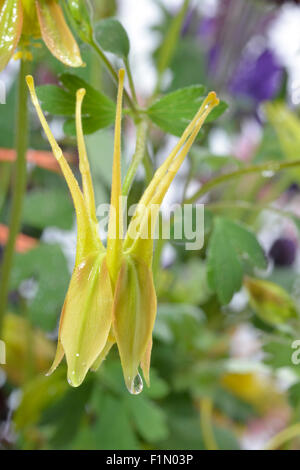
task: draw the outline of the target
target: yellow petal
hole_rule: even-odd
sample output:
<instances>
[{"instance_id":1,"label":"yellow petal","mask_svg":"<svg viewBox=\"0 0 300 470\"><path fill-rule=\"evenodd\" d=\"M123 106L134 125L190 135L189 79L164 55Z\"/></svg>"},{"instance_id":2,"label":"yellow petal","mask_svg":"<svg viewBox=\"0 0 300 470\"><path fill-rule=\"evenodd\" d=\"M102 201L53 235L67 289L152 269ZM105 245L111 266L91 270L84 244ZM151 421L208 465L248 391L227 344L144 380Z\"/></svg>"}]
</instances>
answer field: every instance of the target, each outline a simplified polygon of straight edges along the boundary
<instances>
[{"instance_id":1,"label":"yellow petal","mask_svg":"<svg viewBox=\"0 0 300 470\"><path fill-rule=\"evenodd\" d=\"M37 16L37 11L35 3L35 1L31 0L20 0L22 1L23 11L23 22L22 35L28 36L36 38L40 37L40 28Z\"/></svg>"},{"instance_id":2,"label":"yellow petal","mask_svg":"<svg viewBox=\"0 0 300 470\"><path fill-rule=\"evenodd\" d=\"M151 270L144 264L137 261L132 258L127 257L121 268L117 282L114 301L113 318L113 325L122 365L125 382L128 389L131 393L135 394L141 392L141 384L138 369L140 363L144 360L147 348L151 340L156 314L156 295ZM146 372L146 380L148 380L147 369Z\"/></svg>"},{"instance_id":3,"label":"yellow petal","mask_svg":"<svg viewBox=\"0 0 300 470\"><path fill-rule=\"evenodd\" d=\"M86 89L78 89L76 96L76 129L78 146L79 158L79 167L82 178L83 192L84 199L88 214L91 220L91 223L95 225L95 230L98 231L98 223L96 215L96 211L94 191L93 186L91 173L85 144L83 131L82 124L82 105L83 99L86 93ZM104 247L100 239L101 250L104 251Z\"/></svg>"},{"instance_id":4,"label":"yellow petal","mask_svg":"<svg viewBox=\"0 0 300 470\"><path fill-rule=\"evenodd\" d=\"M152 337L151 337L144 355L141 362L141 367L147 386L150 387L150 371L151 355L153 342Z\"/></svg>"},{"instance_id":5,"label":"yellow petal","mask_svg":"<svg viewBox=\"0 0 300 470\"><path fill-rule=\"evenodd\" d=\"M34 105L45 133L52 148L53 153L60 166L69 188L73 201L76 212L78 229L77 242L76 265L80 263L82 259L87 257L92 252L100 251L104 252L104 248L98 235L97 228L89 216L84 199L76 179L73 174L70 167L65 158L61 149L58 145L54 137L44 116L37 98L34 86L33 76L27 76L26 80L30 91L32 101Z\"/></svg>"},{"instance_id":6,"label":"yellow petal","mask_svg":"<svg viewBox=\"0 0 300 470\"><path fill-rule=\"evenodd\" d=\"M23 12L21 2L21 0L0 0L0 71L4 69L7 64L12 57L20 38L22 28L23 18Z\"/></svg>"},{"instance_id":7,"label":"yellow petal","mask_svg":"<svg viewBox=\"0 0 300 470\"><path fill-rule=\"evenodd\" d=\"M94 363L91 368L92 371L97 371L103 362L106 358L110 350L115 343L115 339L111 338L110 335L109 335L105 346L98 357Z\"/></svg>"},{"instance_id":8,"label":"yellow petal","mask_svg":"<svg viewBox=\"0 0 300 470\"><path fill-rule=\"evenodd\" d=\"M106 263L105 256L101 254L96 256L92 255L79 265L74 270L64 305L63 317L61 323L60 340L65 353L68 366L68 382L75 387L80 385L84 379L87 372L94 363L105 346L107 341L112 322L112 315L113 299L111 285Z\"/></svg>"},{"instance_id":9,"label":"yellow petal","mask_svg":"<svg viewBox=\"0 0 300 470\"><path fill-rule=\"evenodd\" d=\"M115 285L122 260L123 231L122 216L123 218L121 199L121 131L122 105L124 81L125 72L122 68L119 72L119 81L116 112L115 129L114 148L111 195L111 201L109 221L107 245L107 263L113 285Z\"/></svg>"},{"instance_id":10,"label":"yellow petal","mask_svg":"<svg viewBox=\"0 0 300 470\"><path fill-rule=\"evenodd\" d=\"M124 249L127 254L133 254L137 257L143 259L146 264L151 263L153 246L154 227L158 214L159 208L167 191L195 140L205 120L214 107L218 105L219 101L214 92L211 92L204 101L201 106L195 117L187 127L179 141L167 158L155 173L153 178L138 204L136 211L130 223L124 245Z\"/></svg>"},{"instance_id":11,"label":"yellow petal","mask_svg":"<svg viewBox=\"0 0 300 470\"><path fill-rule=\"evenodd\" d=\"M64 18L63 12L57 1L58 0L35 0L41 32L43 39L48 48L55 57L66 65L73 67L77 67L82 66L83 63L81 57L79 48Z\"/></svg>"},{"instance_id":12,"label":"yellow petal","mask_svg":"<svg viewBox=\"0 0 300 470\"><path fill-rule=\"evenodd\" d=\"M46 376L49 376L54 372L61 362L64 356L64 351L60 341L60 339L58 339L56 352L55 357L50 369L49 370L46 374ZM62 319L62 316L61 317Z\"/></svg>"}]
</instances>

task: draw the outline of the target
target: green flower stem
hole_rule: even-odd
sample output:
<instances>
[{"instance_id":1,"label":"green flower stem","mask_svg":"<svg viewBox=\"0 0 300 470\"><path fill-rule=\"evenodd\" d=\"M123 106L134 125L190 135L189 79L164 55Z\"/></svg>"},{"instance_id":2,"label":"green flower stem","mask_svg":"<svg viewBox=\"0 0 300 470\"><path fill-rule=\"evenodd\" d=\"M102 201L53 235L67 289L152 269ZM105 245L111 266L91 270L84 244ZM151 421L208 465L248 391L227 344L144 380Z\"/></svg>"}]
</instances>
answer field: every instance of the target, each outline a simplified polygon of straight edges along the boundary
<instances>
[{"instance_id":1,"label":"green flower stem","mask_svg":"<svg viewBox=\"0 0 300 470\"><path fill-rule=\"evenodd\" d=\"M247 174L256 173L261 173L265 171L272 171L277 172L286 169L295 167L300 166L300 160L293 160L295 161L282 162L284 163L271 162L263 164L250 166L233 172L221 175L203 184L201 188L191 197L185 200L185 203L192 203L196 201L205 194L215 187L219 185L227 182L233 179L243 176Z\"/></svg>"},{"instance_id":2,"label":"green flower stem","mask_svg":"<svg viewBox=\"0 0 300 470\"><path fill-rule=\"evenodd\" d=\"M246 201L227 201L223 202L220 202L204 204L208 209L213 211L226 210L239 210L241 209L253 212L259 212L265 210L275 213L281 216L289 218L294 216L294 214L276 208L265 204L250 203Z\"/></svg>"},{"instance_id":3,"label":"green flower stem","mask_svg":"<svg viewBox=\"0 0 300 470\"><path fill-rule=\"evenodd\" d=\"M130 89L135 105L137 104L137 97L136 93L133 79L129 62L127 57L125 58L124 59L124 63L128 78L129 82Z\"/></svg>"},{"instance_id":4,"label":"green flower stem","mask_svg":"<svg viewBox=\"0 0 300 470\"><path fill-rule=\"evenodd\" d=\"M94 39L90 44L98 55L102 61L103 61L111 75L116 83L118 83L118 75L113 66L100 47ZM138 112L134 103L125 88L124 90L124 94L127 101L133 113L136 118L138 117Z\"/></svg>"},{"instance_id":5,"label":"green flower stem","mask_svg":"<svg viewBox=\"0 0 300 470\"><path fill-rule=\"evenodd\" d=\"M265 449L266 450L275 450L282 446L282 445L295 438L299 436L300 436L300 424L298 423L293 425L292 425L277 434L266 444Z\"/></svg>"},{"instance_id":6,"label":"green flower stem","mask_svg":"<svg viewBox=\"0 0 300 470\"><path fill-rule=\"evenodd\" d=\"M10 163L6 162L2 162L1 164L0 183L0 212L5 202L5 201L9 187L10 175L11 174L10 167Z\"/></svg>"},{"instance_id":7,"label":"green flower stem","mask_svg":"<svg viewBox=\"0 0 300 470\"><path fill-rule=\"evenodd\" d=\"M6 312L10 278L12 268L14 253L16 239L20 228L23 202L26 186L26 155L28 143L28 118L27 95L27 88L25 78L28 73L29 63L21 60L19 76L18 91L18 104L16 130L16 150L17 152L16 169L13 186L13 192L12 205L10 214L9 235L8 241L5 250L2 265L0 287L0 337L2 331L4 316Z\"/></svg>"},{"instance_id":8,"label":"green flower stem","mask_svg":"<svg viewBox=\"0 0 300 470\"><path fill-rule=\"evenodd\" d=\"M204 442L207 450L218 450L218 446L215 438L212 423L212 400L208 397L203 397L200 402L200 415L201 429Z\"/></svg>"},{"instance_id":9,"label":"green flower stem","mask_svg":"<svg viewBox=\"0 0 300 470\"><path fill-rule=\"evenodd\" d=\"M127 196L130 190L132 184L139 165L142 161L145 154L148 128L148 123L142 119L137 125L137 129L136 148L126 175L124 180L122 192L122 196Z\"/></svg>"},{"instance_id":10,"label":"green flower stem","mask_svg":"<svg viewBox=\"0 0 300 470\"><path fill-rule=\"evenodd\" d=\"M151 181L154 174L153 162L152 161L147 148L146 147L143 162L143 164L145 171L146 184L148 185Z\"/></svg>"},{"instance_id":11,"label":"green flower stem","mask_svg":"<svg viewBox=\"0 0 300 470\"><path fill-rule=\"evenodd\" d=\"M162 79L165 71L171 63L175 53L183 22L191 0L184 0L182 6L179 11L177 15L172 19L170 26L160 49L158 60L158 76L157 83L154 95L156 95L160 91Z\"/></svg>"},{"instance_id":12,"label":"green flower stem","mask_svg":"<svg viewBox=\"0 0 300 470\"><path fill-rule=\"evenodd\" d=\"M155 247L153 255L152 272L153 270L154 283L157 288L158 285L158 279L161 267L161 258L163 250L166 240L163 239L161 235L161 230L158 238L155 242ZM163 218L161 213L159 213L159 217L157 223L159 228L161 228L163 224Z\"/></svg>"}]
</instances>

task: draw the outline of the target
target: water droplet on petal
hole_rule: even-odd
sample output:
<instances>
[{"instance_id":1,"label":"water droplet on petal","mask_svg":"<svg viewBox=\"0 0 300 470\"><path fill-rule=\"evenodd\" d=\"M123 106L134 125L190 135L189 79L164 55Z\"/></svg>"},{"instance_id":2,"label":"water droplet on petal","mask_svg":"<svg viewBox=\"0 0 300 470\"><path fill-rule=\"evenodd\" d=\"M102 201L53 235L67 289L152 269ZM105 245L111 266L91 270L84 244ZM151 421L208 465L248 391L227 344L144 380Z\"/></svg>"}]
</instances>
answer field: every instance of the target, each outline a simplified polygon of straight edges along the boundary
<instances>
[{"instance_id":1,"label":"water droplet on petal","mask_svg":"<svg viewBox=\"0 0 300 470\"><path fill-rule=\"evenodd\" d=\"M132 381L129 390L129 392L134 395L137 395L141 393L143 389L143 381L139 373L138 373Z\"/></svg>"}]
</instances>

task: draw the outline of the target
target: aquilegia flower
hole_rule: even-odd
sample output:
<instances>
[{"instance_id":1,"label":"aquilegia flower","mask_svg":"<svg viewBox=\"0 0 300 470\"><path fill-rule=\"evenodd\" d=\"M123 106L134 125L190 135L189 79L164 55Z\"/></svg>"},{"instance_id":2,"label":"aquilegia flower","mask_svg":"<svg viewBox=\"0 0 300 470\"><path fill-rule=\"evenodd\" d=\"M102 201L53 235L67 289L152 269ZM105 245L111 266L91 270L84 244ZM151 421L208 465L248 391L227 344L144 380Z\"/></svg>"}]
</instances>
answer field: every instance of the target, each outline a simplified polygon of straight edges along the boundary
<instances>
[{"instance_id":1,"label":"aquilegia flower","mask_svg":"<svg viewBox=\"0 0 300 470\"><path fill-rule=\"evenodd\" d=\"M33 102L44 130L71 192L76 212L78 229L76 259L73 273L61 315L57 351L50 373L54 371L65 354L68 368L68 380L71 385L78 386L82 383L89 369L96 369L105 358L113 344L117 342L126 385L129 391L135 394L141 392L143 383L139 373L140 366L148 386L153 327L156 314L156 295L152 277L153 228L162 200L209 113L219 102L214 91L210 93L168 157L158 169L142 197L131 220L125 238L123 237L121 185L121 128L124 70L120 70L115 127L115 132L111 200L108 230L107 249L102 243L99 237L91 175L84 140L81 118L81 110L85 89L77 90L76 111L76 123L80 168L82 179L82 191L51 132L40 106L35 91L33 78L28 75L27 80Z\"/></svg>"},{"instance_id":2,"label":"aquilegia flower","mask_svg":"<svg viewBox=\"0 0 300 470\"><path fill-rule=\"evenodd\" d=\"M31 55L28 51L28 46L31 38L37 39L41 37L50 51L55 57L68 66L77 67L82 66L82 61L79 48L64 18L63 12L57 0L0 0L0 72L5 67L14 54L18 45L20 49L17 57L27 57Z\"/></svg>"}]
</instances>

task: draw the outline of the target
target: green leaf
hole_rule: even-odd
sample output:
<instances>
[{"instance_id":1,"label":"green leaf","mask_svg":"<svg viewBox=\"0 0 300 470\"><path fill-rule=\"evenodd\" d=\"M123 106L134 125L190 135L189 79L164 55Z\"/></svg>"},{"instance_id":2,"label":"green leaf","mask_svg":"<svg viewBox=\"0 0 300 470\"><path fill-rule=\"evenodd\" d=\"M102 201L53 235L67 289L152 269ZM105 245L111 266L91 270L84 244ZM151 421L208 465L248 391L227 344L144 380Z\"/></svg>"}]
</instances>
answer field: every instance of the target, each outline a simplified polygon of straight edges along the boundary
<instances>
[{"instance_id":1,"label":"green leaf","mask_svg":"<svg viewBox=\"0 0 300 470\"><path fill-rule=\"evenodd\" d=\"M151 366L150 373L150 387L144 387L143 394L152 399L160 399L165 397L169 392L169 387L166 381L161 378L157 373L155 369Z\"/></svg>"},{"instance_id":2,"label":"green leaf","mask_svg":"<svg viewBox=\"0 0 300 470\"><path fill-rule=\"evenodd\" d=\"M11 289L17 289L22 281L29 279L33 279L37 284L37 292L34 298L30 302L28 306L28 314L33 325L38 326L44 329L50 331L54 329L63 304L70 276L66 260L59 246L40 243L38 247L24 254L16 254L11 279Z\"/></svg>"},{"instance_id":3,"label":"green leaf","mask_svg":"<svg viewBox=\"0 0 300 470\"><path fill-rule=\"evenodd\" d=\"M155 403L142 396L135 397L127 396L128 407L133 418L137 430L142 437L148 442L157 442L163 439L166 439L168 435L168 430L166 422L166 417L162 409L158 407Z\"/></svg>"},{"instance_id":4,"label":"green leaf","mask_svg":"<svg viewBox=\"0 0 300 470\"><path fill-rule=\"evenodd\" d=\"M300 401L300 382L295 382L288 390L288 398L290 403L294 408L299 407Z\"/></svg>"},{"instance_id":5,"label":"green leaf","mask_svg":"<svg viewBox=\"0 0 300 470\"><path fill-rule=\"evenodd\" d=\"M49 377L41 374L38 375L25 384L22 391L22 399L14 416L14 424L18 431L30 426L34 425L39 422L44 412L48 409L52 409L62 398L68 389L68 385L65 379L66 372L64 367L62 367L54 374Z\"/></svg>"},{"instance_id":6,"label":"green leaf","mask_svg":"<svg viewBox=\"0 0 300 470\"><path fill-rule=\"evenodd\" d=\"M237 421L242 423L246 423L252 417L257 415L256 411L253 406L234 395L232 393L221 387L215 390L214 397L214 402L216 407L223 412L226 416L231 418Z\"/></svg>"},{"instance_id":7,"label":"green leaf","mask_svg":"<svg viewBox=\"0 0 300 470\"><path fill-rule=\"evenodd\" d=\"M128 36L126 31L122 25L117 19L111 18L101 20L96 26L95 29L95 35L98 42L102 49L105 51L113 53L122 58L126 58L128 56L130 48L130 44Z\"/></svg>"},{"instance_id":8,"label":"green leaf","mask_svg":"<svg viewBox=\"0 0 300 470\"><path fill-rule=\"evenodd\" d=\"M112 100L91 86L84 80L78 76L73 74L64 74L59 77L64 88L53 85L48 85L37 87L37 94L42 106L43 110L54 115L67 116L71 117L66 122L64 128L67 135L76 135L75 117L76 103L76 93L78 89L82 88L86 89L86 95L84 99L82 109L83 121L83 129L85 134L91 134L97 130L113 124L115 117L115 105Z\"/></svg>"},{"instance_id":9,"label":"green leaf","mask_svg":"<svg viewBox=\"0 0 300 470\"><path fill-rule=\"evenodd\" d=\"M154 103L147 111L149 118L159 127L166 132L179 136L181 135L189 123L194 117L205 98L205 87L202 85L195 85L189 87L183 88L166 95ZM212 122L226 110L227 106L222 100L219 105L212 111L206 121L207 122Z\"/></svg>"},{"instance_id":10,"label":"green leaf","mask_svg":"<svg viewBox=\"0 0 300 470\"><path fill-rule=\"evenodd\" d=\"M94 431L97 436L97 438L99 449L110 450L130 450L139 449L138 441L132 427L128 410L123 399L121 400L109 395L105 395L104 397L100 397L98 405L99 417L95 425Z\"/></svg>"},{"instance_id":11,"label":"green leaf","mask_svg":"<svg viewBox=\"0 0 300 470\"><path fill-rule=\"evenodd\" d=\"M68 387L67 393L58 401L49 408L45 410L43 417L43 424L52 425L53 427L53 432L50 441L53 448L60 449L64 448L72 443L78 432L80 431L82 419L86 413L86 406L90 398L93 389L94 381L90 377L81 387L75 388Z\"/></svg>"},{"instance_id":12,"label":"green leaf","mask_svg":"<svg viewBox=\"0 0 300 470\"><path fill-rule=\"evenodd\" d=\"M72 116L75 112L75 101L71 94L66 90L55 85L45 85L37 87L36 91L42 107L44 111L55 115L68 116Z\"/></svg>"},{"instance_id":13,"label":"green leaf","mask_svg":"<svg viewBox=\"0 0 300 470\"><path fill-rule=\"evenodd\" d=\"M174 91L180 88L202 83L209 86L209 80L206 73L207 67L206 63L207 60L203 48L200 43L193 38L189 37L183 38L181 37L177 45L170 68L172 75L172 80L169 91Z\"/></svg>"},{"instance_id":14,"label":"green leaf","mask_svg":"<svg viewBox=\"0 0 300 470\"><path fill-rule=\"evenodd\" d=\"M26 224L39 229L43 229L48 226L54 226L66 230L71 229L73 224L74 216L73 206L70 198L66 191L55 188L55 190L45 189L36 189L27 193L24 204L23 215L23 222Z\"/></svg>"},{"instance_id":15,"label":"green leaf","mask_svg":"<svg viewBox=\"0 0 300 470\"><path fill-rule=\"evenodd\" d=\"M264 363L271 367L275 369L286 368L291 369L298 377L300 374L299 364L294 364L292 358L293 354L295 350L292 346L295 339L285 336L278 336L274 340L266 342L263 346L264 356Z\"/></svg>"},{"instance_id":16,"label":"green leaf","mask_svg":"<svg viewBox=\"0 0 300 470\"><path fill-rule=\"evenodd\" d=\"M256 266L262 269L266 268L266 259L262 250L254 234L241 225L225 218L218 217L215 221L213 232L209 241L208 254L208 280L210 285L216 292L219 299L222 304L227 304L231 299L234 293L238 291L241 287L244 270L244 263L248 262L252 267Z\"/></svg>"}]
</instances>

